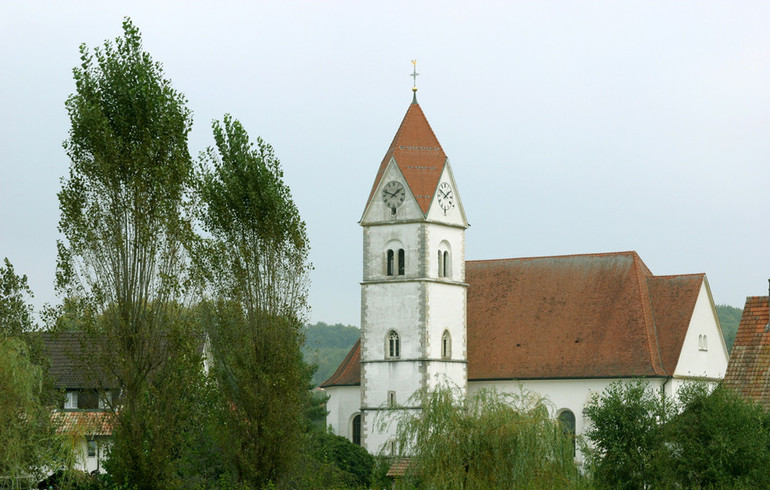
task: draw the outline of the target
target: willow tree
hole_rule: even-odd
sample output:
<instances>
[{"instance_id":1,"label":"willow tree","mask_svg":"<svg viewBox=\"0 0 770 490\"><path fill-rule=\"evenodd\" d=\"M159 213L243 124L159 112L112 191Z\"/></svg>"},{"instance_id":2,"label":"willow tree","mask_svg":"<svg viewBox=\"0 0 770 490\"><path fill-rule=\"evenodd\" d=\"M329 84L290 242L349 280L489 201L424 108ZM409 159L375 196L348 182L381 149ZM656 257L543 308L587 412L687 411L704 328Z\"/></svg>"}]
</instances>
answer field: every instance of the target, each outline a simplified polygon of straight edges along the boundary
<instances>
[{"instance_id":1,"label":"willow tree","mask_svg":"<svg viewBox=\"0 0 770 490\"><path fill-rule=\"evenodd\" d=\"M209 238L206 250L200 256L215 302L213 327L211 333L215 371L225 403L224 447L238 479L260 486L286 477L301 451L303 431L303 405L306 399L309 374L300 352L303 317L305 311L309 268L308 259L309 246L305 226L293 201L288 187L283 181L281 166L270 145L258 138L255 147L240 123L226 114L222 123L215 121L212 126L217 149L209 148L202 156L199 188L203 211L202 224Z\"/></svg>"},{"instance_id":2,"label":"willow tree","mask_svg":"<svg viewBox=\"0 0 770 490\"><path fill-rule=\"evenodd\" d=\"M188 264L185 247L191 236L187 205L194 170L186 142L192 121L185 99L164 76L162 68L143 48L140 33L128 18L123 23L123 36L90 52L84 44L80 46L81 64L73 70L77 90L65 101L71 125L64 147L72 163L59 195L61 215L57 283L61 295L81 300L93 317L86 325L88 342L97 346L87 350L94 356L88 360L101 386L121 395L110 404L115 411L114 440L110 460L115 477L141 487L164 486L174 472L174 457L185 415L183 386L196 371L194 347L180 314L188 285Z\"/></svg>"},{"instance_id":3,"label":"willow tree","mask_svg":"<svg viewBox=\"0 0 770 490\"><path fill-rule=\"evenodd\" d=\"M25 275L17 275L10 261L5 257L4 266L0 266L0 478L0 485L4 488L28 488L29 484L44 477L49 470L63 464L67 456L62 437L56 433L56 428L51 418L51 406L56 399L52 391L38 343L39 338L31 334L34 327L32 306L29 302L32 294Z\"/></svg>"},{"instance_id":4,"label":"willow tree","mask_svg":"<svg viewBox=\"0 0 770 490\"><path fill-rule=\"evenodd\" d=\"M443 385L432 391L419 391L411 398L407 405L418 405L423 408L397 420L395 446L396 456L410 458L405 478L406 487L482 489L491 488L576 488L582 486L581 477L574 460L572 435L556 420L551 417L548 401L525 389L511 394L484 389L464 398L457 388ZM376 422L384 426L390 422L387 416Z\"/></svg>"}]
</instances>

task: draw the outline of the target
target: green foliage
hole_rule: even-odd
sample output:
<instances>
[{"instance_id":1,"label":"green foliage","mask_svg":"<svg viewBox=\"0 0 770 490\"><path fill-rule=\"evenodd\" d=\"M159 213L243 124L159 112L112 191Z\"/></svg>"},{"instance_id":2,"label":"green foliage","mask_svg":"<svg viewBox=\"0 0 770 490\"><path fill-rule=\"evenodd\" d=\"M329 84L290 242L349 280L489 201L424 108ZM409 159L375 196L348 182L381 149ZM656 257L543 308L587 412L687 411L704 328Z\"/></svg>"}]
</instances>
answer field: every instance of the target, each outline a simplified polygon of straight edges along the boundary
<instances>
[{"instance_id":1,"label":"green foliage","mask_svg":"<svg viewBox=\"0 0 770 490\"><path fill-rule=\"evenodd\" d=\"M199 382L200 358L197 354L198 337L183 305L189 286L189 269L185 249L192 239L188 196L192 185L193 167L186 144L192 121L184 97L173 89L157 63L143 49L138 29L127 18L123 23L123 36L96 49L93 56L84 45L80 47L81 65L73 70L77 90L65 102L71 124L68 138L64 145L71 162L68 177L63 180L59 198L61 214L59 228L65 239L58 244L57 288L66 298L77 298L83 310L71 321L86 333L84 342L99 346L87 361L93 382L122 396L115 399L114 441L108 465L116 482L147 488L174 486L184 430L190 411L187 386Z\"/></svg>"},{"instance_id":2,"label":"green foliage","mask_svg":"<svg viewBox=\"0 0 770 490\"><path fill-rule=\"evenodd\" d=\"M770 416L757 404L741 397L721 386L710 393L707 385L695 384L679 391L682 412L665 428L670 447L674 450L671 455L673 474L670 486L687 488L770 488L770 474L766 471L770 464Z\"/></svg>"},{"instance_id":3,"label":"green foliage","mask_svg":"<svg viewBox=\"0 0 770 490\"><path fill-rule=\"evenodd\" d=\"M737 331L743 311L741 308L738 308L727 305L716 305L716 309L728 352L731 352L732 346L734 342Z\"/></svg>"},{"instance_id":4,"label":"green foliage","mask_svg":"<svg viewBox=\"0 0 770 490\"><path fill-rule=\"evenodd\" d=\"M584 410L584 414L592 420L586 435L591 444L585 450L589 470L596 483L603 487L620 488L642 488L659 483L663 469L661 457L667 447L659 427L673 416L675 409L671 403L663 394L652 389L644 379L630 382L617 382L612 384L599 396L595 394Z\"/></svg>"},{"instance_id":5,"label":"green foliage","mask_svg":"<svg viewBox=\"0 0 770 490\"><path fill-rule=\"evenodd\" d=\"M345 487L365 488L369 487L374 462L374 458L363 448L352 443L347 439L329 432L320 431L313 434L311 445L311 454L318 461L335 467L338 471L333 479L337 481L325 483L334 483L334 487L347 486Z\"/></svg>"},{"instance_id":6,"label":"green foliage","mask_svg":"<svg viewBox=\"0 0 770 490\"><path fill-rule=\"evenodd\" d=\"M426 488L497 488L514 486L522 488L566 488L578 486L580 477L574 461L571 436L565 434L561 425L550 417L548 403L536 394L522 390L518 393L499 393L493 390L482 390L463 400L459 390L444 386L429 392L419 392L409 405L419 404L424 408L413 414L398 411L397 442L399 456L412 458L405 484L418 484Z\"/></svg>"},{"instance_id":7,"label":"green foliage","mask_svg":"<svg viewBox=\"0 0 770 490\"><path fill-rule=\"evenodd\" d=\"M316 386L328 379L338 367L360 336L360 328L339 324L329 325L323 322L318 322L317 324L305 326L305 341L301 349L305 360L317 366L313 379L313 385Z\"/></svg>"},{"instance_id":8,"label":"green foliage","mask_svg":"<svg viewBox=\"0 0 770 490\"><path fill-rule=\"evenodd\" d=\"M309 247L304 224L282 179L281 167L271 147L258 138L256 148L239 122L226 115L222 123L213 122L213 130L217 149L209 148L201 160L198 191L203 208L200 216L203 229L210 236L196 253L199 266L217 300L210 305L210 333L215 364L213 372L222 396L222 439L220 445L238 481L261 487L271 482L280 483L292 475L302 456L306 428L305 413L309 395L307 388L310 374L300 352L302 340L302 316L306 307Z\"/></svg>"},{"instance_id":9,"label":"green foliage","mask_svg":"<svg viewBox=\"0 0 770 490\"><path fill-rule=\"evenodd\" d=\"M28 344L19 338L7 337L0 337L0 418L0 475L11 478L11 487L17 488L23 486L23 478L31 476L39 480L48 468L61 465L66 457L62 437L57 435L51 419L50 409L44 404L43 369L30 361Z\"/></svg>"},{"instance_id":10,"label":"green foliage","mask_svg":"<svg viewBox=\"0 0 770 490\"><path fill-rule=\"evenodd\" d=\"M4 267L0 267L0 336L19 336L33 329L33 310L29 301L33 295L28 285L26 275L18 276L8 258L4 258Z\"/></svg>"},{"instance_id":11,"label":"green foliage","mask_svg":"<svg viewBox=\"0 0 770 490\"><path fill-rule=\"evenodd\" d=\"M593 446L587 448L589 469L595 485L601 488L767 488L770 484L770 477L765 470L770 462L770 418L760 406L718 386L712 393L707 385L694 383L685 386L678 391L679 403L675 406L641 380L625 383L614 383L599 397L592 399L585 412L593 420L587 436Z\"/></svg>"}]
</instances>

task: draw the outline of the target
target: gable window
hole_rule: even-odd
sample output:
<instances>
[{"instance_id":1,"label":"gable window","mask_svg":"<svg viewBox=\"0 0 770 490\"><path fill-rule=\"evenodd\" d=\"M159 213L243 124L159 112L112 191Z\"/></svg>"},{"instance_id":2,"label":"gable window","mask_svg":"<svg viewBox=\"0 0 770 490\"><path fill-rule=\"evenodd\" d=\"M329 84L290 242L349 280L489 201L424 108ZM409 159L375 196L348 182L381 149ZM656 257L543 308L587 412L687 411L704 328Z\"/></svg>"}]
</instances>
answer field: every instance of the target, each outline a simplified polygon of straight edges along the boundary
<instances>
[{"instance_id":1,"label":"gable window","mask_svg":"<svg viewBox=\"0 0 770 490\"><path fill-rule=\"evenodd\" d=\"M451 357L451 338L448 330L445 330L442 336L441 347L441 358L447 359Z\"/></svg>"},{"instance_id":2,"label":"gable window","mask_svg":"<svg viewBox=\"0 0 770 490\"><path fill-rule=\"evenodd\" d=\"M68 391L65 398L64 409L69 409L73 410L78 408L78 393L75 391Z\"/></svg>"},{"instance_id":3,"label":"gable window","mask_svg":"<svg viewBox=\"0 0 770 490\"><path fill-rule=\"evenodd\" d=\"M386 349L386 357L392 359L399 358L400 354L400 340L398 334L394 331L390 331L388 335Z\"/></svg>"},{"instance_id":4,"label":"gable window","mask_svg":"<svg viewBox=\"0 0 770 490\"><path fill-rule=\"evenodd\" d=\"M708 350L707 339L707 335L703 334L699 336L699 350L702 351L706 351Z\"/></svg>"},{"instance_id":5,"label":"gable window","mask_svg":"<svg viewBox=\"0 0 770 490\"><path fill-rule=\"evenodd\" d=\"M352 421L352 442L357 445L361 446L361 415L357 413L354 417Z\"/></svg>"}]
</instances>

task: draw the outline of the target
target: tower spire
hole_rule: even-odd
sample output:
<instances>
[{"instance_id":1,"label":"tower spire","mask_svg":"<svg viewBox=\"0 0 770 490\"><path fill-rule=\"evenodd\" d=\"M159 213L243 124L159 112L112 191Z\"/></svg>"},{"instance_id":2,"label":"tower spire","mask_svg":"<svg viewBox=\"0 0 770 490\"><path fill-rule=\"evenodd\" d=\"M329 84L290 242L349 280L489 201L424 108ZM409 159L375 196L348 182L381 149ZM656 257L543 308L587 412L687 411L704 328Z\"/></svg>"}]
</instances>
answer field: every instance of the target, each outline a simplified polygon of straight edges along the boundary
<instances>
[{"instance_id":1,"label":"tower spire","mask_svg":"<svg viewBox=\"0 0 770 490\"><path fill-rule=\"evenodd\" d=\"M413 79L413 89L412 87L413 95L413 99L412 103L417 105L416 94L417 90L416 81L416 77L420 74L416 72L416 65L417 61L418 60L415 59L411 60L411 61L413 65L413 71L410 75Z\"/></svg>"}]
</instances>

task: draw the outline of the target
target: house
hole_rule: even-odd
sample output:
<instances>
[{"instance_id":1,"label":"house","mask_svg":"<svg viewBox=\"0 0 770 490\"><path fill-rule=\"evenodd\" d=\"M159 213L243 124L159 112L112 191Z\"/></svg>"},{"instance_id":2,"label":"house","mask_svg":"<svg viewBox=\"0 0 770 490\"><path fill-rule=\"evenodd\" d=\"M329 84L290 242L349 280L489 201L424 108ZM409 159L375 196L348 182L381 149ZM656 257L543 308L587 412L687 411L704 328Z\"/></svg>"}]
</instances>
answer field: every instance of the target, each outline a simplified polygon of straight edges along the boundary
<instances>
[{"instance_id":1,"label":"house","mask_svg":"<svg viewBox=\"0 0 770 490\"><path fill-rule=\"evenodd\" d=\"M82 335L77 332L62 332L54 333L46 332L41 334L45 350L51 362L49 372L55 387L63 392L62 404L54 411L53 418L59 425L59 432L72 437L76 460L75 468L90 473L95 471L103 472L103 462L106 458L112 434L111 415L109 408L112 393L102 387L113 385L88 367L88 359L97 354L98 343L84 341Z\"/></svg>"},{"instance_id":2,"label":"house","mask_svg":"<svg viewBox=\"0 0 770 490\"><path fill-rule=\"evenodd\" d=\"M489 386L504 391L524 388L548 397L553 405L553 417L562 420L573 432L583 433L586 422L581 412L589 399L617 380L644 377L671 396L684 381L696 379L717 383L724 376L728 358L706 274L655 276L635 252L469 261L465 261L465 233L468 223L451 166L415 96L377 172L360 223L363 229L363 280L361 284L361 337L334 374L320 386L329 394L327 421L334 431L375 453L389 450L394 434L393 417L421 410L411 397L414 392L450 382L468 394Z\"/></svg>"},{"instance_id":3,"label":"house","mask_svg":"<svg viewBox=\"0 0 770 490\"><path fill-rule=\"evenodd\" d=\"M723 383L727 387L742 395L759 403L766 410L770 409L770 296L755 296L747 298L731 352L730 360Z\"/></svg>"}]
</instances>

